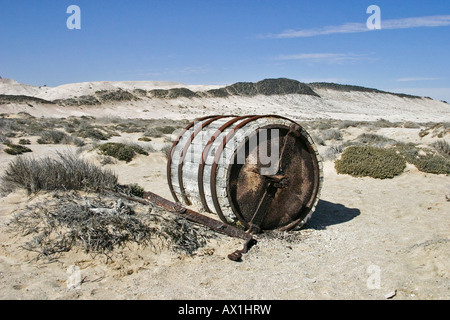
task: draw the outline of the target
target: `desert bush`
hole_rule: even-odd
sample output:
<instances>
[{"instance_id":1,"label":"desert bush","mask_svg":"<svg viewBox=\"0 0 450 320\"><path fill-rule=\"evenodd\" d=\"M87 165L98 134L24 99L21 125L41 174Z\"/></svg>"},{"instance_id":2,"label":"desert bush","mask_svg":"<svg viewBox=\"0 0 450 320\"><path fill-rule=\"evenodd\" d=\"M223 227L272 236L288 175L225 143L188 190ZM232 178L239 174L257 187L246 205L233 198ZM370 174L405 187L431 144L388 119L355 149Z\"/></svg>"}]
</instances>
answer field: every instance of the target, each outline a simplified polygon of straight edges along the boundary
<instances>
[{"instance_id":1,"label":"desert bush","mask_svg":"<svg viewBox=\"0 0 450 320\"><path fill-rule=\"evenodd\" d=\"M369 133L363 133L356 138L357 141L365 145L369 145L379 147L383 147L388 144L394 144L397 142L394 140L381 135Z\"/></svg>"},{"instance_id":2,"label":"desert bush","mask_svg":"<svg viewBox=\"0 0 450 320\"><path fill-rule=\"evenodd\" d=\"M424 137L428 135L429 133L430 135L429 129L421 129L419 133L419 137L423 138Z\"/></svg>"},{"instance_id":3,"label":"desert bush","mask_svg":"<svg viewBox=\"0 0 450 320\"><path fill-rule=\"evenodd\" d=\"M5 145L9 148L4 149L4 153L5 152L11 155L19 155L25 153L32 152L32 150L27 147L20 145L19 145L6 142L3 144Z\"/></svg>"},{"instance_id":4,"label":"desert bush","mask_svg":"<svg viewBox=\"0 0 450 320\"><path fill-rule=\"evenodd\" d=\"M418 169L418 170L426 173L439 174L446 174L446 175L450 174L450 159L440 155L430 154L424 155L418 155L415 159L411 161Z\"/></svg>"},{"instance_id":5,"label":"desert bush","mask_svg":"<svg viewBox=\"0 0 450 320\"><path fill-rule=\"evenodd\" d=\"M392 128L401 127L401 123L392 122L388 120L384 119L381 118L381 119L371 122L370 125L376 128Z\"/></svg>"},{"instance_id":6,"label":"desert bush","mask_svg":"<svg viewBox=\"0 0 450 320\"><path fill-rule=\"evenodd\" d=\"M112 209L107 207L111 206L102 201L91 199L93 203L79 203L72 199L60 200L55 204L48 203L44 206L34 207L18 215L11 223L11 227L17 227L26 235L32 235L32 239L23 246L24 249L38 253L38 257L53 258L61 252L67 252L76 247L82 248L86 252L94 255L103 253L107 256L116 248L122 247L127 243L134 242L144 246L150 244L155 230L141 219L136 217L132 209L119 200ZM99 207L112 213L99 213Z\"/></svg>"},{"instance_id":7,"label":"desert bush","mask_svg":"<svg viewBox=\"0 0 450 320\"><path fill-rule=\"evenodd\" d=\"M58 144L68 135L63 132L55 130L50 130L48 131L44 131L37 140L37 143L42 144Z\"/></svg>"},{"instance_id":8,"label":"desert bush","mask_svg":"<svg viewBox=\"0 0 450 320\"><path fill-rule=\"evenodd\" d=\"M326 129L328 130L323 130L321 133L321 137L325 140L342 140L342 133L337 129Z\"/></svg>"},{"instance_id":9,"label":"desert bush","mask_svg":"<svg viewBox=\"0 0 450 320\"><path fill-rule=\"evenodd\" d=\"M11 143L11 140L6 137L5 135L1 134L0 135L0 143L4 144L5 143Z\"/></svg>"},{"instance_id":10,"label":"desert bush","mask_svg":"<svg viewBox=\"0 0 450 320\"><path fill-rule=\"evenodd\" d=\"M166 144L162 147L161 152L166 156L164 157L169 158L172 147L172 145L170 144Z\"/></svg>"},{"instance_id":11,"label":"desert bush","mask_svg":"<svg viewBox=\"0 0 450 320\"><path fill-rule=\"evenodd\" d=\"M313 140L315 144L325 146L326 144L325 140L320 136L313 133L311 133L311 137Z\"/></svg>"},{"instance_id":12,"label":"desert bush","mask_svg":"<svg viewBox=\"0 0 450 320\"><path fill-rule=\"evenodd\" d=\"M81 129L75 134L78 136L82 138L89 138L95 140L108 140L111 136L95 128L89 127L87 128Z\"/></svg>"},{"instance_id":13,"label":"desert bush","mask_svg":"<svg viewBox=\"0 0 450 320\"><path fill-rule=\"evenodd\" d=\"M149 128L144 132L144 136L148 137L157 138L162 137L163 135L162 133L155 128Z\"/></svg>"},{"instance_id":14,"label":"desert bush","mask_svg":"<svg viewBox=\"0 0 450 320\"><path fill-rule=\"evenodd\" d=\"M52 158L48 157L39 159L19 157L9 163L1 179L3 192L11 192L18 188L22 188L26 190L30 193L35 193L41 190L51 191L58 190L83 190L102 191L114 188L117 183L117 176L111 171L100 168L70 153L63 154L57 152L57 158Z\"/></svg>"},{"instance_id":15,"label":"desert bush","mask_svg":"<svg viewBox=\"0 0 450 320\"><path fill-rule=\"evenodd\" d=\"M403 127L406 128L414 129L418 129L420 128L420 124L410 121L406 121L403 123Z\"/></svg>"},{"instance_id":16,"label":"desert bush","mask_svg":"<svg viewBox=\"0 0 450 320\"><path fill-rule=\"evenodd\" d=\"M97 159L102 166L110 164L116 164L117 162L118 161L114 158L110 156L104 155L98 155Z\"/></svg>"},{"instance_id":17,"label":"desert bush","mask_svg":"<svg viewBox=\"0 0 450 320\"><path fill-rule=\"evenodd\" d=\"M420 148L412 143L405 144L403 143L397 143L395 146L395 150L399 151L399 154L403 156L407 162L414 165L418 170L426 173L439 174L450 174L450 157L427 148Z\"/></svg>"},{"instance_id":18,"label":"desert bush","mask_svg":"<svg viewBox=\"0 0 450 320\"><path fill-rule=\"evenodd\" d=\"M133 159L136 154L148 155L148 152L139 146L135 145L130 145L122 143L107 143L99 145L98 148L102 153L106 155L111 156L119 160L129 162Z\"/></svg>"},{"instance_id":19,"label":"desert bush","mask_svg":"<svg viewBox=\"0 0 450 320\"><path fill-rule=\"evenodd\" d=\"M73 136L66 136L63 140L62 142L65 144L69 144L74 145L78 147L81 147L85 145L85 141L77 137Z\"/></svg>"},{"instance_id":20,"label":"desert bush","mask_svg":"<svg viewBox=\"0 0 450 320\"><path fill-rule=\"evenodd\" d=\"M134 184L122 185L118 185L116 189L122 193L133 196L142 197L145 191L143 187L140 186L136 183L132 183Z\"/></svg>"},{"instance_id":21,"label":"desert bush","mask_svg":"<svg viewBox=\"0 0 450 320\"><path fill-rule=\"evenodd\" d=\"M450 157L450 145L447 141L443 140L438 140L431 145L437 152L438 152L442 155L448 157Z\"/></svg>"},{"instance_id":22,"label":"desert bush","mask_svg":"<svg viewBox=\"0 0 450 320\"><path fill-rule=\"evenodd\" d=\"M52 131L46 131L41 134L40 138L37 139L37 143L42 144L70 144L81 147L81 146L85 145L85 142L81 139L77 137L71 136L63 132L55 130L50 130Z\"/></svg>"},{"instance_id":23,"label":"desert bush","mask_svg":"<svg viewBox=\"0 0 450 320\"><path fill-rule=\"evenodd\" d=\"M163 134L171 134L177 129L179 128L177 127L168 125L166 126L156 127L155 129Z\"/></svg>"},{"instance_id":24,"label":"desert bush","mask_svg":"<svg viewBox=\"0 0 450 320\"><path fill-rule=\"evenodd\" d=\"M347 174L358 177L367 176L380 179L391 178L402 173L406 166L406 162L404 158L399 155L392 149L384 149L367 146L351 146L346 149L342 155L341 159L335 161L335 168L339 174Z\"/></svg>"},{"instance_id":25,"label":"desert bush","mask_svg":"<svg viewBox=\"0 0 450 320\"><path fill-rule=\"evenodd\" d=\"M337 124L338 129L346 129L350 127L362 127L367 125L369 123L365 121L343 120L342 120L338 122L338 126Z\"/></svg>"},{"instance_id":26,"label":"desert bush","mask_svg":"<svg viewBox=\"0 0 450 320\"><path fill-rule=\"evenodd\" d=\"M28 139L20 139L18 143L21 145L30 145L31 143L32 142Z\"/></svg>"},{"instance_id":27,"label":"desert bush","mask_svg":"<svg viewBox=\"0 0 450 320\"><path fill-rule=\"evenodd\" d=\"M334 145L327 148L322 154L323 159L324 161L331 160L335 160L338 156L340 154L344 151L344 148L342 144L340 145Z\"/></svg>"}]
</instances>

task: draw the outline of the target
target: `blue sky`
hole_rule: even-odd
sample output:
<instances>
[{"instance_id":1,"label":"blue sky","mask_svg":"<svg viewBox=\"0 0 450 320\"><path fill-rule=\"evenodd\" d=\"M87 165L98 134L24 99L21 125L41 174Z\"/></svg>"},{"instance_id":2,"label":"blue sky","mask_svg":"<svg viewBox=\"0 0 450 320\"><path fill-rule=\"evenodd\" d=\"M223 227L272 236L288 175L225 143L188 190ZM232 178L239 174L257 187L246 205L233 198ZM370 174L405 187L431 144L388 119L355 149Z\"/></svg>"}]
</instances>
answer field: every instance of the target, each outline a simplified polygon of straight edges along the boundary
<instances>
[{"instance_id":1,"label":"blue sky","mask_svg":"<svg viewBox=\"0 0 450 320\"><path fill-rule=\"evenodd\" d=\"M450 1L434 0L425 1L407 0L370 1L360 0L319 0L315 1L285 0L94 0L0 0L0 76L35 85L55 86L67 83L93 81L159 80L180 82L188 84L229 84L240 81L257 81L266 78L286 77L306 82L322 81L357 85L433 97L437 99L450 101ZM81 30L69 30L65 24L70 15L66 11L71 4L81 8ZM381 12L381 30L367 30L366 21L372 15L365 12L370 5L377 5Z\"/></svg>"}]
</instances>

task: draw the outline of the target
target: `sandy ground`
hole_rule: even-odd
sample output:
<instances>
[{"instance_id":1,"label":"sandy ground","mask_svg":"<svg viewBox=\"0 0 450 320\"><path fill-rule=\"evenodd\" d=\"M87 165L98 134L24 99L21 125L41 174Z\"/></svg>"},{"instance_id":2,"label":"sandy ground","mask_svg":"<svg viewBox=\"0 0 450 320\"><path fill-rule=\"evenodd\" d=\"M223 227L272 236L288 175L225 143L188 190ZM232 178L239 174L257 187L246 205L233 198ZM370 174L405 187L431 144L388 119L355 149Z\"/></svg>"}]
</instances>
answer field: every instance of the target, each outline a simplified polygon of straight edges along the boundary
<instances>
[{"instance_id":1,"label":"sandy ground","mask_svg":"<svg viewBox=\"0 0 450 320\"><path fill-rule=\"evenodd\" d=\"M242 247L243 241L222 236L212 240L192 256L181 255L166 251L156 254L147 248L128 247L116 252L116 261L106 263L104 258L73 251L66 253L56 262L34 261L35 254L21 248L20 237L7 231L7 223L15 213L48 197L45 193L30 197L20 190L0 199L0 299L388 299L450 299L450 221L448 217L450 210L450 181L448 176L421 173L413 166L409 165L403 174L393 179L379 180L368 178L357 178L336 174L333 161L326 161L324 168L325 180L319 204L311 220L302 230L282 235L264 234L257 236L258 242L239 263L228 260L226 255ZM166 179L166 160L162 153L153 153L149 156L139 156L128 164L120 163L108 165L118 174L121 183L136 183L166 198L171 198ZM388 128L381 131L384 135L408 142L418 140L417 129ZM65 146L43 146L32 143L34 157L44 156ZM77 269L82 280L79 286L69 287L74 275ZM0 159L2 171L13 157L2 153ZM353 128L346 131L344 139L360 134L360 129ZM84 156L95 162L97 154L85 151ZM121 138L132 140L137 137L130 134Z\"/></svg>"},{"instance_id":2,"label":"sandy ground","mask_svg":"<svg viewBox=\"0 0 450 320\"><path fill-rule=\"evenodd\" d=\"M177 254L164 250L157 254L148 248L128 247L117 251L113 262L72 250L62 255L57 262L34 261L36 254L22 249L22 237L8 231L7 225L14 215L30 205L40 203L50 196L44 193L31 196L20 190L0 198L0 299L278 299L450 299L450 180L448 176L422 173L411 165L397 178L385 180L337 175L332 160L324 164L324 185L316 212L302 230L281 235L268 233L257 236L258 243L238 263L228 260L225 256L243 246L242 240L219 236L191 256ZM237 114L265 114L275 112L294 119L326 118L330 119L375 120L382 118L392 121L450 121L450 111L447 104L427 99L403 99L389 95L375 95L367 93L343 93L321 90L321 98L294 95L267 97L233 97L229 99L177 99L166 101L133 102L110 106L66 108L53 106L3 105L2 112L9 113L27 112L37 117L46 116L58 117L92 115L96 117L157 118L189 119L221 110ZM120 184L136 183L164 197L171 199L166 179L166 160L163 154L156 152L146 156L139 156L129 163L108 164L118 175ZM48 99L55 99L91 93L101 89L167 88L184 86L179 84L161 82L95 83L72 84L55 88L37 88L2 79L0 90L3 94L26 94ZM401 141L428 144L434 140L431 134L423 138L418 135L420 129L384 128L375 133ZM60 150L75 150L75 147L36 144L36 137L30 137L34 157L46 156ZM344 140L353 138L364 132L360 128L347 128L343 136ZM14 157L0 151L0 174ZM109 141L136 141L141 134L124 134ZM81 155L98 164L98 154L85 150ZM158 151L165 141L155 139L152 144ZM205 90L212 87L197 86L191 90ZM78 286L69 286L79 276Z\"/></svg>"}]
</instances>

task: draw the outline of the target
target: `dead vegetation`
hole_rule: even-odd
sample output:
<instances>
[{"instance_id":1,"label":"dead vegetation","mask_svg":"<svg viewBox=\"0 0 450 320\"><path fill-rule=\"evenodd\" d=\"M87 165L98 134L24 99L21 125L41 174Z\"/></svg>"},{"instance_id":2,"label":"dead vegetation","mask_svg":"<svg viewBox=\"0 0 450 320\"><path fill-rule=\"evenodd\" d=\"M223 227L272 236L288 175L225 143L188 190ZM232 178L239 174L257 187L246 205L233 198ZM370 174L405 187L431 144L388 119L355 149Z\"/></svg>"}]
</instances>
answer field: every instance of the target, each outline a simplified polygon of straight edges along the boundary
<instances>
[{"instance_id":1,"label":"dead vegetation","mask_svg":"<svg viewBox=\"0 0 450 320\"><path fill-rule=\"evenodd\" d=\"M162 210L156 207L146 206L134 203L128 203L117 196L105 194L91 194L87 196L82 196L77 192L55 192L50 199L29 207L17 214L9 224L10 231L20 234L23 242L22 249L36 253L35 258L39 259L56 260L61 254L74 250L80 250L94 257L98 256L105 257L107 261L113 259L114 251L134 243L141 247L149 247L156 254L165 248L179 254L191 254L204 245L213 235L202 227L194 226L183 218Z\"/></svg>"},{"instance_id":2,"label":"dead vegetation","mask_svg":"<svg viewBox=\"0 0 450 320\"><path fill-rule=\"evenodd\" d=\"M59 254L75 249L79 249L94 256L102 255L110 260L115 249L122 248L132 243L145 247L150 247L155 253L165 248L181 254L191 254L206 244L206 240L213 235L206 230L192 224L183 218L155 207L128 203L119 196L116 191L129 195L142 197L144 189L136 184L121 186L117 184L117 176L110 170L101 168L71 153L58 153L58 157L37 159L24 157L18 157L11 161L1 179L3 193L9 193L20 188L34 194L52 194L52 198L28 207L16 216L9 225L13 230L21 235L20 241L27 239L21 248L37 253L36 258L58 259ZM88 192L84 197L78 192Z\"/></svg>"},{"instance_id":3,"label":"dead vegetation","mask_svg":"<svg viewBox=\"0 0 450 320\"><path fill-rule=\"evenodd\" d=\"M39 159L24 157L20 157L16 158L9 163L1 179L2 180L1 191L5 193L11 192L19 188L25 189L30 193L36 193L42 190L46 191L65 190L75 190L102 191L108 189L113 189L117 183L117 177L111 170L100 168L87 161L82 159L71 153L57 153L58 157L54 158L47 157Z\"/></svg>"}]
</instances>

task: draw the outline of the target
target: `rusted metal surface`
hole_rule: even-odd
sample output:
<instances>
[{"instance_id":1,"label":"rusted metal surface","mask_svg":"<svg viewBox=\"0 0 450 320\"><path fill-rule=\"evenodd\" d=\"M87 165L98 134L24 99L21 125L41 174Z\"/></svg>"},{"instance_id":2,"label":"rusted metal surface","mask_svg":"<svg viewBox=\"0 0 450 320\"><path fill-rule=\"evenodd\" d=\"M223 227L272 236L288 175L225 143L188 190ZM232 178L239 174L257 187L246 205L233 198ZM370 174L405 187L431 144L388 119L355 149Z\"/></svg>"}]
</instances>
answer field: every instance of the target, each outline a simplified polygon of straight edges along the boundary
<instances>
[{"instance_id":1,"label":"rusted metal surface","mask_svg":"<svg viewBox=\"0 0 450 320\"><path fill-rule=\"evenodd\" d=\"M205 211L210 212L215 212L225 224L237 218L246 228L255 233L264 230L288 230L305 223L305 218L310 218L316 204L323 177L317 151L311 139L301 126L289 119L281 116L271 115L247 115L239 117L227 116L232 118L217 129L204 146L196 174L199 194L196 199L200 201ZM219 162L225 149L234 148L231 143L227 145L240 129L249 132L249 128L257 128L252 135L257 135L258 145L252 150L247 150L245 163L237 163L236 158L241 148L249 149L248 136L237 148L229 164L225 169L225 179L223 171L218 179ZM270 174L263 174L261 169L267 167L259 162L255 164L247 161L251 154L253 160L258 153L259 147L265 145L270 151L272 146L277 147L279 156L275 165L270 167L277 169ZM208 130L208 125L225 116L204 117L208 120L193 132L184 146L178 166L178 179L184 203L188 205L191 203L183 193L183 161L190 144L197 134L204 129ZM279 133L278 140L276 144L270 135L263 141L259 135L260 130L269 130L276 129ZM204 177L206 163L208 155L213 158L208 178ZM205 189L206 183L209 189L206 196ZM237 139L242 142L242 134ZM230 214L236 215L234 219ZM214 150L209 154L214 145ZM218 192L220 188L220 199ZM218 139L222 134L223 138Z\"/></svg>"},{"instance_id":2,"label":"rusted metal surface","mask_svg":"<svg viewBox=\"0 0 450 320\"><path fill-rule=\"evenodd\" d=\"M215 209L217 214L223 222L227 221L223 213L217 197L216 179L219 160L227 142L233 137L238 130L250 122L255 120L262 116L250 116L249 119L243 121L234 127L233 130L228 133L223 139L216 151L211 171L210 181L212 197ZM239 119L243 119L246 117L242 117Z\"/></svg>"},{"instance_id":3,"label":"rusted metal surface","mask_svg":"<svg viewBox=\"0 0 450 320\"><path fill-rule=\"evenodd\" d=\"M301 134L301 127L294 123L289 128L281 126L272 126L271 129L278 128L283 142L280 147L280 154L277 175L261 175L261 165L253 165L246 163L242 165L230 165L227 184L229 200L238 219L252 232L256 233L262 230L289 230L299 224L311 210L319 188L320 180L318 162L314 150L309 147L307 142ZM249 154L258 151L256 150L249 150ZM240 148L248 147L246 142ZM270 144L270 140L265 143Z\"/></svg>"}]
</instances>

